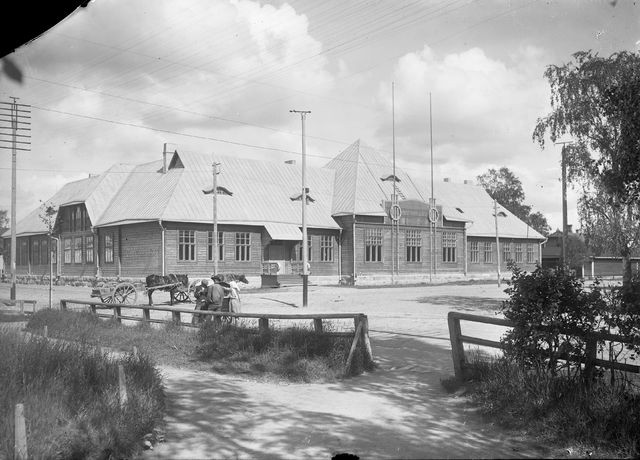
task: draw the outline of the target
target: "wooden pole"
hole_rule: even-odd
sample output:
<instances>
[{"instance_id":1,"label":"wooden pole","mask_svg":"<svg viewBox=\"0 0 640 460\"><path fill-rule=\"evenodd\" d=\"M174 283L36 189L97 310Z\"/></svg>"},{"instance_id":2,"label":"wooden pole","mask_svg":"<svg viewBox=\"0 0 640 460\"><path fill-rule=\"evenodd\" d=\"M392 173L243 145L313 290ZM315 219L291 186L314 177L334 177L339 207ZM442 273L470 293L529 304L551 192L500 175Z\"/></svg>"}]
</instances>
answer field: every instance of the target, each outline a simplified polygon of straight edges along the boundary
<instances>
[{"instance_id":1,"label":"wooden pole","mask_svg":"<svg viewBox=\"0 0 640 460\"><path fill-rule=\"evenodd\" d=\"M126 379L123 365L119 363L118 368L119 385L119 389L120 405L123 409L126 405L128 397L127 398Z\"/></svg>"},{"instance_id":2,"label":"wooden pole","mask_svg":"<svg viewBox=\"0 0 640 460\"><path fill-rule=\"evenodd\" d=\"M354 337L345 367L345 373L348 373L350 369L354 353L356 349L359 340L362 333L363 322L358 320L358 324L355 331Z\"/></svg>"},{"instance_id":3,"label":"wooden pole","mask_svg":"<svg viewBox=\"0 0 640 460\"><path fill-rule=\"evenodd\" d=\"M464 378L463 368L464 360L465 360L464 353L463 343L461 339L461 330L459 318L456 318L451 311L448 315L448 323L452 352L452 356L454 367L454 372L456 377L461 379Z\"/></svg>"},{"instance_id":4,"label":"wooden pole","mask_svg":"<svg viewBox=\"0 0 640 460\"><path fill-rule=\"evenodd\" d=\"M372 363L374 362L371 345L370 343L369 332L368 318L366 315L362 315L361 319L362 329L362 338L368 358Z\"/></svg>"},{"instance_id":5,"label":"wooden pole","mask_svg":"<svg viewBox=\"0 0 640 460\"><path fill-rule=\"evenodd\" d=\"M24 414L24 407L22 403L15 405L15 414L14 422L15 426L14 447L14 460L27 460L28 456L27 443L26 426Z\"/></svg>"}]
</instances>

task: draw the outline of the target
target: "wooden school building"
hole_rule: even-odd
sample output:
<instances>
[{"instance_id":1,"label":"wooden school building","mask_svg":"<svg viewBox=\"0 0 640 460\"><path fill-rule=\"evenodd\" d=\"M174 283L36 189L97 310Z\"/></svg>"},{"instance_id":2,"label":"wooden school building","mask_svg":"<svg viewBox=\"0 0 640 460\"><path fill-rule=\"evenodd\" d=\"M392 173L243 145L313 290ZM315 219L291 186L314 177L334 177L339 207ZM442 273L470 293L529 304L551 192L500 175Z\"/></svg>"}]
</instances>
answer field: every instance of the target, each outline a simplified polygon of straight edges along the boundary
<instances>
[{"instance_id":1,"label":"wooden school building","mask_svg":"<svg viewBox=\"0 0 640 460\"><path fill-rule=\"evenodd\" d=\"M17 223L16 271L21 279L49 274L49 261L53 260L54 274L67 280L93 278L142 278L150 274L184 273L192 277L208 277L213 271L213 195L202 192L212 189L212 162L220 162L216 211L219 273L244 273L253 285L298 282L302 268L301 193L301 165L189 153L165 152L157 161L141 164L118 164L99 175L67 184L47 202L59 208L53 238L48 237L39 208ZM431 201L431 185L422 178L396 168L395 177L390 159L357 140L322 168L308 168L306 174L309 197L306 212L310 282L320 284L350 283L365 284L409 283L496 277L499 271L506 275L506 260L511 260L528 270L541 260L540 246L545 238L500 206L495 214L493 201L480 186L443 180L434 183L434 197ZM10 254L10 229L2 235L6 254Z\"/></svg>"}]
</instances>

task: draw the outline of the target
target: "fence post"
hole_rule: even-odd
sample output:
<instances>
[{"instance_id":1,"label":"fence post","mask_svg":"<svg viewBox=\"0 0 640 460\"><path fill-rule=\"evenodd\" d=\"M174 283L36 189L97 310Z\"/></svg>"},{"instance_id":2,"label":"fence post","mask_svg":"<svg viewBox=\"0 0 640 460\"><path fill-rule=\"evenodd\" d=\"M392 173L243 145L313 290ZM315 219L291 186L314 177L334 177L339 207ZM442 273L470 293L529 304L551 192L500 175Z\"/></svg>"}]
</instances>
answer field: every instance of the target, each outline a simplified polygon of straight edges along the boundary
<instances>
[{"instance_id":1,"label":"fence post","mask_svg":"<svg viewBox=\"0 0 640 460\"><path fill-rule=\"evenodd\" d=\"M66 300L62 299L64 300L60 300L59 305L61 310L66 310L67 308L67 304Z\"/></svg>"},{"instance_id":2,"label":"fence post","mask_svg":"<svg viewBox=\"0 0 640 460\"><path fill-rule=\"evenodd\" d=\"M264 333L268 332L269 328L269 322L268 318L259 318L259 329L261 333Z\"/></svg>"},{"instance_id":3,"label":"fence post","mask_svg":"<svg viewBox=\"0 0 640 460\"><path fill-rule=\"evenodd\" d=\"M316 333L320 333L324 331L323 330L322 318L314 318L313 321L314 325L314 329Z\"/></svg>"},{"instance_id":4,"label":"fence post","mask_svg":"<svg viewBox=\"0 0 640 460\"><path fill-rule=\"evenodd\" d=\"M460 319L455 317L455 312L449 312L448 317L448 324L452 353L455 377L462 379L464 378L464 367L463 369L465 358L463 344L461 337Z\"/></svg>"},{"instance_id":5,"label":"fence post","mask_svg":"<svg viewBox=\"0 0 640 460\"><path fill-rule=\"evenodd\" d=\"M180 323L181 321L181 316L179 311L172 311L172 320L177 323Z\"/></svg>"},{"instance_id":6,"label":"fence post","mask_svg":"<svg viewBox=\"0 0 640 460\"><path fill-rule=\"evenodd\" d=\"M361 315L362 333L362 339L365 346L365 349L368 357L371 362L374 362L371 345L369 335L368 317L365 315Z\"/></svg>"},{"instance_id":7,"label":"fence post","mask_svg":"<svg viewBox=\"0 0 640 460\"><path fill-rule=\"evenodd\" d=\"M44 338L48 338L48 326L46 325L44 325L44 329L43 334Z\"/></svg>"},{"instance_id":8,"label":"fence post","mask_svg":"<svg viewBox=\"0 0 640 460\"><path fill-rule=\"evenodd\" d=\"M590 336L586 337L585 356L585 376L588 381L592 379L595 367L595 363L597 356L597 341L595 337Z\"/></svg>"},{"instance_id":9,"label":"fence post","mask_svg":"<svg viewBox=\"0 0 640 460\"><path fill-rule=\"evenodd\" d=\"M148 308L143 308L143 321L148 322L150 321L150 309Z\"/></svg>"},{"instance_id":10,"label":"fence post","mask_svg":"<svg viewBox=\"0 0 640 460\"><path fill-rule=\"evenodd\" d=\"M16 303L19 308L21 314L24 314L24 301L22 300L16 300Z\"/></svg>"},{"instance_id":11,"label":"fence post","mask_svg":"<svg viewBox=\"0 0 640 460\"><path fill-rule=\"evenodd\" d=\"M125 375L123 364L119 364L118 367L119 387L120 405L122 409L126 406L127 400L126 380Z\"/></svg>"},{"instance_id":12,"label":"fence post","mask_svg":"<svg viewBox=\"0 0 640 460\"><path fill-rule=\"evenodd\" d=\"M14 460L27 460L28 456L27 444L26 427L24 412L24 405L21 403L15 405L14 424Z\"/></svg>"},{"instance_id":13,"label":"fence post","mask_svg":"<svg viewBox=\"0 0 640 460\"><path fill-rule=\"evenodd\" d=\"M354 320L357 324L356 331L355 329L354 337L345 367L345 373L349 372L354 353L356 349L358 342L362 333L363 323L357 316Z\"/></svg>"},{"instance_id":14,"label":"fence post","mask_svg":"<svg viewBox=\"0 0 640 460\"><path fill-rule=\"evenodd\" d=\"M119 306L114 306L113 309L113 316L116 321L116 322L121 323L121 307Z\"/></svg>"}]
</instances>

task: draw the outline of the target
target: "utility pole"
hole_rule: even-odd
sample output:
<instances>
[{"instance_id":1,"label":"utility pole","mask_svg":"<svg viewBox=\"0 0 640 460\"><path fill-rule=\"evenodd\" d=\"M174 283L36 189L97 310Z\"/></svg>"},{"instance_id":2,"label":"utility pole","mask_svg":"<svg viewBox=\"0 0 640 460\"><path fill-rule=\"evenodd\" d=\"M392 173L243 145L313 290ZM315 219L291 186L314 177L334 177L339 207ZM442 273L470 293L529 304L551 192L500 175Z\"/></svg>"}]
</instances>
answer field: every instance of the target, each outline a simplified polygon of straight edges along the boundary
<instances>
[{"instance_id":1,"label":"utility pole","mask_svg":"<svg viewBox=\"0 0 640 460\"><path fill-rule=\"evenodd\" d=\"M306 150L305 125L306 115L311 113L311 111L290 110L290 113L298 113L301 115L302 131L302 193L301 197L302 203L302 250L303 254L302 258L303 265L302 269L303 285L303 301L302 306L307 308L308 304L308 244L307 237L306 214L307 198L306 175Z\"/></svg>"},{"instance_id":2,"label":"utility pole","mask_svg":"<svg viewBox=\"0 0 640 460\"><path fill-rule=\"evenodd\" d=\"M433 160L433 143L432 120L432 106L431 91L429 94L429 117L430 139L430 176L431 184L430 209L435 208L434 187ZM435 242L435 223L430 221L430 262L429 281L432 282L432 277L434 270L434 262L435 250L434 246Z\"/></svg>"},{"instance_id":3,"label":"utility pole","mask_svg":"<svg viewBox=\"0 0 640 460\"><path fill-rule=\"evenodd\" d=\"M395 140L395 85L393 81L392 84L392 138L393 169L392 173L393 175L393 189L391 201L391 207L394 208L397 204L397 195L396 172L396 163ZM394 285L394 279L396 260L396 254L397 250L396 246L397 242L396 225L396 220L392 219L391 222L391 234L392 256L391 280Z\"/></svg>"},{"instance_id":4,"label":"utility pole","mask_svg":"<svg viewBox=\"0 0 640 460\"><path fill-rule=\"evenodd\" d=\"M499 240L498 223L497 202L494 198L494 211L495 227L497 255L497 284L499 288L501 285L501 272L500 253Z\"/></svg>"},{"instance_id":5,"label":"utility pole","mask_svg":"<svg viewBox=\"0 0 640 460\"><path fill-rule=\"evenodd\" d=\"M217 210L217 175L219 174L218 167L221 164L218 162L213 162L212 166L213 184L212 195L213 193L213 228L212 243L214 274L218 275L218 233Z\"/></svg>"},{"instance_id":6,"label":"utility pole","mask_svg":"<svg viewBox=\"0 0 640 460\"><path fill-rule=\"evenodd\" d=\"M565 142L558 142L554 143L562 145L561 155L562 193L562 220L563 224L562 231L561 263L564 268L567 263L567 250L568 230L567 207L567 195L566 184L567 180L566 175L566 147L574 142L572 141L567 141Z\"/></svg>"},{"instance_id":7,"label":"utility pole","mask_svg":"<svg viewBox=\"0 0 640 460\"><path fill-rule=\"evenodd\" d=\"M30 151L30 122L25 120L30 120L30 106L17 103L18 98L12 96L13 102L0 102L0 148L8 149L12 149L12 172L11 195L11 218L10 222L11 228L11 277L10 300L16 300L16 252L17 245L16 238L16 207L17 181L16 177L17 173L17 151ZM10 147L4 143L11 143ZM11 134L4 131L9 130ZM19 131L24 134L18 134Z\"/></svg>"}]
</instances>

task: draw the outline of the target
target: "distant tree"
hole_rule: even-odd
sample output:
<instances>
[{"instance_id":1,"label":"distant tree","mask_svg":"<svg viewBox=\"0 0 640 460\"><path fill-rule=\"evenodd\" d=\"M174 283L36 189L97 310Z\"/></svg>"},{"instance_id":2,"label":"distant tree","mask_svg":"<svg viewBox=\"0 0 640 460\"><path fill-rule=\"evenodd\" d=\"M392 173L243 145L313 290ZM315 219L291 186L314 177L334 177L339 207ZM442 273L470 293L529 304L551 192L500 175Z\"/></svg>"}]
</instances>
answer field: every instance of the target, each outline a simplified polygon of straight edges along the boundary
<instances>
[{"instance_id":1,"label":"distant tree","mask_svg":"<svg viewBox=\"0 0 640 460\"><path fill-rule=\"evenodd\" d=\"M55 233L58 210L57 206L51 202L41 202L39 216L40 220L44 223L47 229L47 233L50 237Z\"/></svg>"},{"instance_id":2,"label":"distant tree","mask_svg":"<svg viewBox=\"0 0 640 460\"><path fill-rule=\"evenodd\" d=\"M524 204L525 194L521 182L513 172L508 167L502 167L498 170L491 168L485 173L477 176L477 181L487 192L491 197L517 217L528 224L537 231L545 235L549 233L550 227L546 219L540 212L531 213L531 206Z\"/></svg>"},{"instance_id":3,"label":"distant tree","mask_svg":"<svg viewBox=\"0 0 640 460\"><path fill-rule=\"evenodd\" d=\"M545 117L538 119L532 138L544 149L547 134L553 143L565 135L572 137L573 144L564 147L569 182L582 185L582 194L579 210L582 221L586 224L585 233L589 245L623 258L623 283L627 286L631 279L631 255L640 248L636 224L640 219L640 54L625 52L616 53L608 58L602 58L589 51L573 54L574 61L561 66L549 66L545 72L551 88L551 113Z\"/></svg>"}]
</instances>

